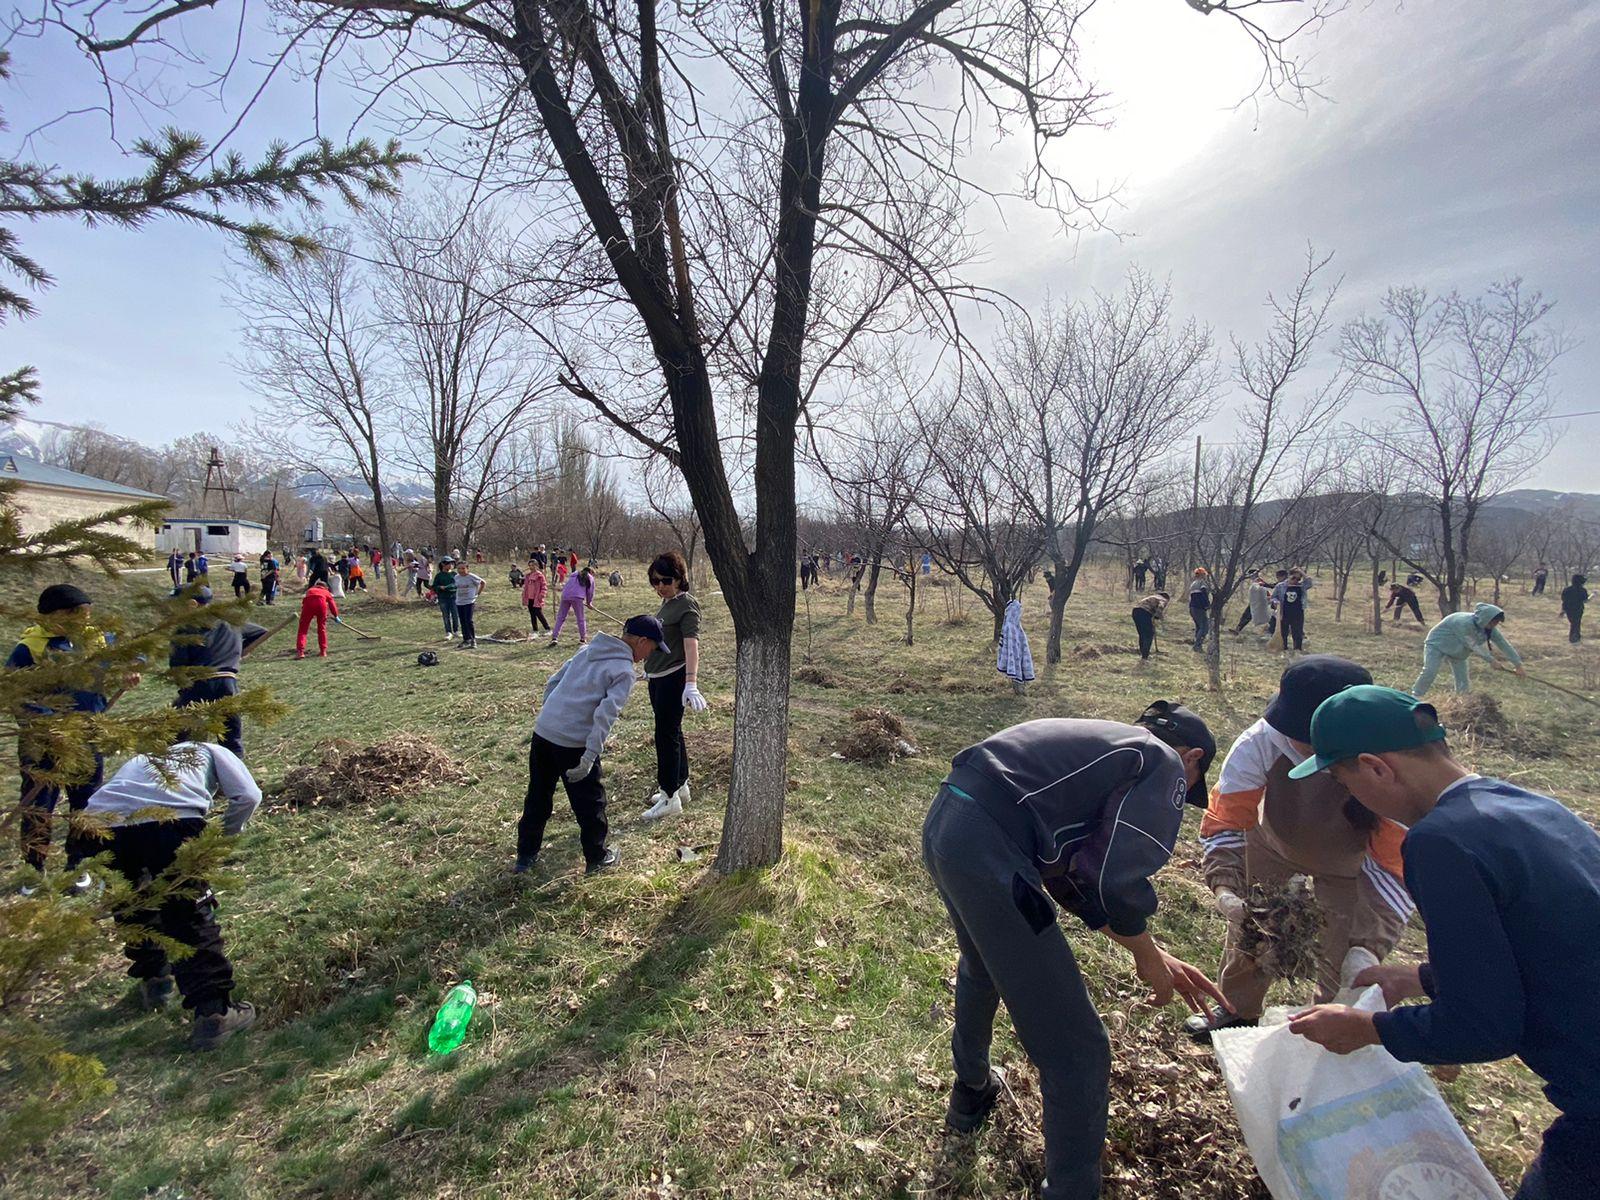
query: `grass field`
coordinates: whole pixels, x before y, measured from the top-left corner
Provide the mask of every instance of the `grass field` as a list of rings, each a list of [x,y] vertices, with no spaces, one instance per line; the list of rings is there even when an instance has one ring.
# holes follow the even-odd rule
[[[432,608],[355,596],[346,613],[378,642],[333,629],[331,657],[293,662],[289,631],[247,662],[247,682],[269,684],[294,710],[278,727],[246,729],[249,760],[268,790],[327,737],[373,742],[401,730],[427,734],[449,749],[473,781],[338,810],[264,808],[240,844],[242,883],[224,896],[221,917],[244,997],[262,1010],[259,1026],[209,1058],[185,1052],[179,1015],[138,1015],[118,1003],[126,984],[113,954],[90,985],[42,1004],[45,1021],[106,1062],[119,1087],[109,1103],[0,1176],[9,1197],[597,1196],[1021,1196],[1038,1180],[1037,1093],[1019,1070],[1018,1103],[971,1146],[942,1141],[954,944],[919,860],[920,821],[951,756],[966,744],[1017,720],[1053,714],[1132,719],[1151,697],[1181,696],[1212,722],[1223,745],[1262,711],[1283,661],[1254,643],[1224,637],[1224,693],[1208,693],[1180,611],[1157,658],[1141,666],[1122,588],[1091,578],[1069,605],[1065,661],[1045,673],[1042,587],[1024,598],[1041,678],[1021,700],[994,671],[987,615],[968,598],[963,620],[940,587],[925,588],[914,649],[902,645],[903,591],[886,587],[875,627],[846,616],[843,590],[826,581],[802,606],[795,643],[835,686],[794,685],[786,857],[771,873],[720,882],[673,850],[717,842],[731,736],[732,625],[715,591],[706,595],[701,684],[712,708],[688,721],[694,801],[682,818],[649,828],[637,820],[654,785],[648,702],[640,688],[620,722],[605,761],[619,871],[584,879],[574,826],[561,798],[537,876],[509,876],[534,695],[576,644],[447,646]],[[1067,924],[1117,1051],[1108,1197],[1253,1195],[1213,1061],[1176,1033],[1179,1010],[1151,1012],[1122,952]],[[1558,796],[1593,822],[1600,814],[1600,709],[1482,670],[1475,682],[1502,702],[1510,727],[1457,747],[1479,769]],[[1494,1172],[1510,1182],[1530,1158],[1550,1113],[1526,1070],[1501,1064],[1470,1068],[1444,1091]],[[1155,933],[1175,950],[1214,967],[1223,929],[1199,880],[1194,812],[1161,888]],[[1512,586],[1508,632],[1534,673],[1594,694],[1600,651],[1568,647],[1553,596],[1530,598]],[[1361,633],[1359,604],[1336,626],[1330,601],[1313,594],[1306,648],[1355,656],[1383,682],[1406,686],[1419,662],[1420,632]],[[923,753],[884,769],[830,757],[854,706],[884,705],[903,717]],[[442,1062],[427,1056],[425,1030],[447,986],[468,976],[483,996],[465,1048]],[[499,565],[479,606],[479,634],[526,623]],[[655,610],[637,566],[620,593],[600,587],[599,606],[616,615]],[[1002,1019],[997,1057],[1022,1060]],[[144,574],[115,586],[154,588],[163,576]],[[415,666],[420,649],[437,650],[441,667]]]

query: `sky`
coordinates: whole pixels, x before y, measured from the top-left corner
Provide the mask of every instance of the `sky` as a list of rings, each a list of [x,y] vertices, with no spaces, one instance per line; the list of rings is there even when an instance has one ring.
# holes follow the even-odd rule
[[[1402,283],[1474,292],[1513,274],[1557,302],[1554,319],[1572,344],[1554,376],[1557,411],[1600,410],[1600,406],[1600,5],[1573,0],[1519,6],[1484,0],[1391,0],[1350,6],[1300,49],[1323,94],[1299,108],[1266,98],[1241,104],[1259,69],[1255,53],[1223,15],[1200,16],[1180,0],[1102,0],[1083,26],[1083,69],[1109,97],[1110,128],[1077,132],[1057,146],[1055,163],[1086,191],[1111,190],[1104,228],[1068,237],[1037,211],[975,207],[972,217],[988,250],[978,276],[1028,304],[1116,286],[1131,265],[1171,279],[1177,311],[1249,340],[1263,333],[1265,294],[1291,284],[1307,243],[1332,254],[1344,280],[1335,314],[1339,322],[1374,309],[1385,288]],[[250,416],[251,396],[232,367],[238,321],[223,302],[228,245],[213,232],[164,221],[135,233],[52,222],[21,228],[24,249],[43,261],[58,282],[39,296],[39,316],[0,327],[0,363],[29,362],[41,369],[45,398],[32,415],[158,442],[200,430],[221,430]],[[0,88],[13,148],[41,121],[94,101],[92,78],[67,48],[26,42],[12,46],[17,78]],[[110,172],[118,168],[100,116],[53,124],[26,143],[35,158]],[[1554,452],[1526,486],[1600,491],[1585,445],[1600,433],[1600,415],[1565,423]],[[248,155],[273,136],[306,130],[311,111],[307,88],[286,79],[275,84],[234,137]],[[236,91],[225,113],[206,102],[179,100],[176,123],[211,134],[231,123],[244,97]],[[235,16],[218,12],[213,23],[188,26],[200,57],[217,53]],[[1229,438],[1226,407],[1201,433],[1210,441]],[[1374,401],[1356,400],[1352,420],[1381,415]]]

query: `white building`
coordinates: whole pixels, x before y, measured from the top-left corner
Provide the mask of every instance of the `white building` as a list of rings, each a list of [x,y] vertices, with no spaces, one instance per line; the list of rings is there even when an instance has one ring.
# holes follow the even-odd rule
[[[210,556],[229,557],[239,552],[252,559],[256,558],[267,549],[269,526],[232,517],[192,517],[165,519],[156,537],[156,550],[166,553],[175,549],[184,554],[194,550]]]
[[[62,522],[79,520],[144,501],[167,501],[166,497],[44,463],[19,454],[0,453],[0,480],[14,480],[9,501],[17,510],[23,535],[31,536]],[[119,533],[147,547],[152,544],[152,531],[148,525],[136,526],[124,520],[118,529]]]

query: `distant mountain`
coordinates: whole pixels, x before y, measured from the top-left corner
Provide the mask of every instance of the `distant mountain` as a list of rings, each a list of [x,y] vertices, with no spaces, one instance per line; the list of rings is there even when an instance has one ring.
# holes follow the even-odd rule
[[[341,491],[345,496],[357,500],[371,500],[371,491],[363,481],[355,477],[340,477],[337,482],[337,489],[320,475],[305,475],[296,479],[291,486],[296,494],[313,507],[321,507],[335,504]],[[387,497],[398,503],[409,504],[432,503],[432,489],[415,481],[390,482],[386,480],[385,490]]]
[[[1573,515],[1582,520],[1600,520],[1600,494],[1575,492],[1560,492],[1536,489],[1518,489],[1504,494],[1487,503],[1485,508],[1517,510],[1536,515],[1557,512]]]

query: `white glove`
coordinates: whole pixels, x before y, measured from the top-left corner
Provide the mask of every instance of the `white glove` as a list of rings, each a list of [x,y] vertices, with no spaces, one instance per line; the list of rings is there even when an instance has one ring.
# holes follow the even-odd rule
[[[1247,907],[1242,899],[1231,889],[1223,887],[1215,891],[1215,906],[1218,911],[1231,924],[1242,924],[1247,914]]]
[[[1363,970],[1379,965],[1379,958],[1364,946],[1352,946],[1344,957],[1340,970],[1340,983],[1341,989],[1352,987],[1355,979]]]
[[[576,783],[586,778],[594,769],[596,761],[596,755],[592,752],[586,751],[582,756],[576,766],[565,773],[564,778],[567,782]]]
[[[685,707],[695,712],[703,712],[707,707],[707,702],[694,682],[688,682],[685,687],[682,699]]]

